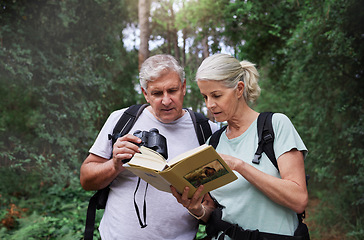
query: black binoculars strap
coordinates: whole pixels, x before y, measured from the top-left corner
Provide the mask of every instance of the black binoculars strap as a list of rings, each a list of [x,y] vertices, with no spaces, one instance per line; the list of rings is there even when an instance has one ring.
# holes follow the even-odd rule
[[[138,178],[138,180],[136,188],[134,194],[134,205],[139,222],[141,228],[145,228],[147,226],[146,221],[146,197],[147,189],[149,184],[147,182],[146,184],[144,196],[143,211],[143,216],[144,224],[140,216],[139,208],[136,202],[136,194],[138,190],[140,184],[141,178]]]

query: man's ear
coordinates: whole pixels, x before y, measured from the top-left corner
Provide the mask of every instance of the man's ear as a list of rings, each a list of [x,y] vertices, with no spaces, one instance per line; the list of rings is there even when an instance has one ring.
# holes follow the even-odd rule
[[[141,87],[142,92],[147,102],[149,103],[149,100],[146,90],[145,91],[143,87]]]
[[[186,93],[186,79],[184,79],[184,82],[182,86],[183,90],[183,94],[185,97]]]

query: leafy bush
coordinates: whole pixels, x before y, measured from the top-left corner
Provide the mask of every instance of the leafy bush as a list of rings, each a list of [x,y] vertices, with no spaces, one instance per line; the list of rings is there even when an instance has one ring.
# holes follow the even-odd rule
[[[13,198],[11,201],[11,210],[5,207],[10,206],[2,202],[1,207],[2,219],[7,219],[11,217],[14,221],[13,226],[7,231],[3,228],[0,230],[0,239],[81,239],[83,235],[87,206],[92,193],[84,191],[80,186],[76,177],[69,187],[60,187],[59,185],[47,186],[43,186],[40,191],[31,193],[25,198]],[[96,219],[97,223],[101,220],[102,212],[98,212]],[[99,238],[99,234],[95,230],[95,238]],[[10,212],[12,215],[8,216]]]
[[[81,239],[83,234],[87,203],[91,194],[83,190],[79,183],[79,168],[100,128],[108,115],[113,110],[135,102],[134,84],[137,72],[137,59],[135,51],[126,52],[119,35],[125,26],[128,16],[125,12],[125,1],[56,1],[41,0],[37,1],[0,1],[0,20],[2,24],[0,31],[0,94],[2,98],[0,105],[0,182],[0,218],[1,224],[0,239]]]
[[[310,151],[306,160],[306,171],[311,177],[309,188],[312,197],[317,197],[322,201],[320,211],[316,212],[314,220],[327,227],[324,232],[336,225],[352,239],[363,239],[363,205],[364,153],[363,137],[364,120],[364,87],[362,63],[364,51],[362,41],[363,28],[358,24],[364,20],[362,2],[354,0],[348,1],[299,1],[282,1],[266,2],[254,3],[255,12],[248,11],[250,20],[244,23],[245,28],[254,29],[245,36],[247,43],[241,47],[241,57],[253,60],[260,66],[262,73],[262,96],[258,105],[258,109],[284,112],[290,117]]]

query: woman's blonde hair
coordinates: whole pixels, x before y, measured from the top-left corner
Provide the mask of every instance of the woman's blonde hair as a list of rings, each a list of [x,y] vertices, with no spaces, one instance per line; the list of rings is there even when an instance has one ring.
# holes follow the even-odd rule
[[[196,76],[196,81],[203,80],[210,80],[221,81],[226,87],[231,88],[236,88],[239,81],[243,81],[245,86],[243,95],[246,102],[254,103],[258,99],[261,90],[258,84],[259,74],[254,64],[247,61],[240,61],[235,58],[227,54],[216,54],[210,56],[203,61],[197,71]]]

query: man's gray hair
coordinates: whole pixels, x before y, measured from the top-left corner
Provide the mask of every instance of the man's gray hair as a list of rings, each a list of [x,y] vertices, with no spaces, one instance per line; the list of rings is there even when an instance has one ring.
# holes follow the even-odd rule
[[[157,79],[163,75],[170,72],[175,72],[179,75],[182,85],[185,80],[185,73],[183,68],[172,55],[161,54],[157,55],[148,58],[144,62],[141,67],[139,75],[139,79],[141,87],[146,91],[148,82],[153,81]]]

